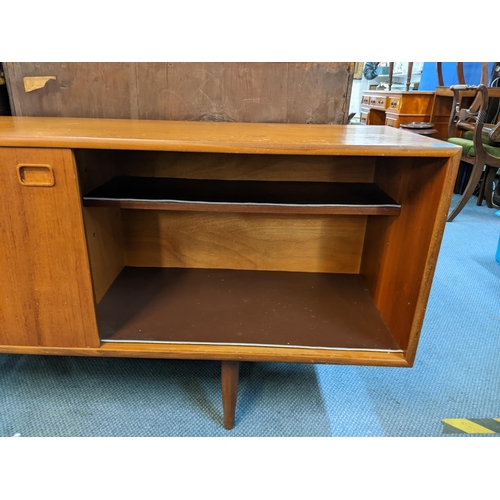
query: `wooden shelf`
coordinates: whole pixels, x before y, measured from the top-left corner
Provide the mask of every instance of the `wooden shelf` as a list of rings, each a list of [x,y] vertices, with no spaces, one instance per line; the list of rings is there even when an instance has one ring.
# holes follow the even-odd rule
[[[172,210],[229,212],[255,212],[301,214],[349,214],[372,215],[399,215],[401,206],[374,184],[366,183],[295,182],[287,181],[255,181],[207,180],[149,177],[120,176],[115,178],[92,191],[83,197],[83,204],[87,207],[117,207],[127,209]]]
[[[104,342],[126,342],[278,346],[322,349],[402,352],[376,307],[360,276],[343,274],[168,268],[141,268],[125,267],[97,306],[97,315],[100,335]]]

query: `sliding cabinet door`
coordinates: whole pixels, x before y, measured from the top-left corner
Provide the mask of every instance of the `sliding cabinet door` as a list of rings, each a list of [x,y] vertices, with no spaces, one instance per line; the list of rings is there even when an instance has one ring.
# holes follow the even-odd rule
[[[0,148],[0,345],[70,347],[95,347],[99,346],[91,281],[75,161],[71,150],[24,148]]]

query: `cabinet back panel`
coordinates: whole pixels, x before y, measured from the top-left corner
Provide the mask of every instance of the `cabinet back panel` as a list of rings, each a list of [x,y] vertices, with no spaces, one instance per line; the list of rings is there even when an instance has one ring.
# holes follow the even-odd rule
[[[222,213],[145,211],[122,210],[122,219],[127,266],[181,267],[319,272],[359,274],[359,271],[367,216],[306,216]]]
[[[300,181],[337,182],[372,182],[375,168],[375,158],[369,157],[269,155],[207,153],[162,152],[148,151],[116,151],[117,175],[147,176],[152,177],[173,177],[205,179],[251,180]]]

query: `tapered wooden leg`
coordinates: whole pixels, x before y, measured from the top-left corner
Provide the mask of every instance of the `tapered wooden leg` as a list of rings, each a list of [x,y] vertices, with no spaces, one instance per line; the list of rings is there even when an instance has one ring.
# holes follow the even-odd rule
[[[222,389],[223,412],[224,416],[224,427],[229,430],[234,427],[235,413],[236,407],[239,372],[239,361],[222,361],[221,373]]]

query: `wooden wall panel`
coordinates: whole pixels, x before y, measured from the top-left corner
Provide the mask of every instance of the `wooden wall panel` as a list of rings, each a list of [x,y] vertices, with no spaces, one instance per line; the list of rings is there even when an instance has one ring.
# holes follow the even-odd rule
[[[136,91],[135,67],[126,63],[3,63],[11,100],[12,114],[16,116],[53,116],[111,118],[138,118]],[[24,85],[30,82],[24,79],[41,76],[56,78],[47,81],[43,87],[27,92]]]
[[[287,76],[288,101],[287,106],[287,122],[292,123],[333,123],[342,124],[346,123],[352,84],[353,66],[349,66],[345,63],[290,63]],[[339,110],[344,109],[344,116],[339,116]],[[314,88],[314,92],[306,91]]]
[[[344,62],[316,63],[167,63],[4,63],[13,114],[20,116],[47,116],[215,121],[308,123],[346,123],[353,76],[354,63]],[[25,84],[30,83],[32,77],[53,77],[38,88],[27,92]]]

